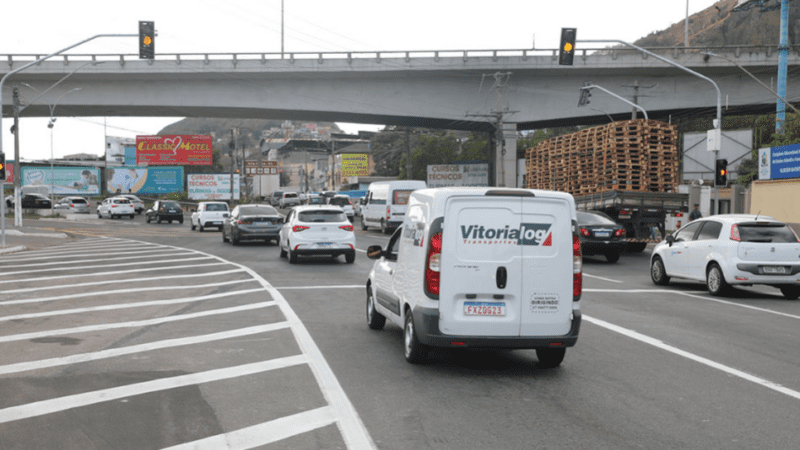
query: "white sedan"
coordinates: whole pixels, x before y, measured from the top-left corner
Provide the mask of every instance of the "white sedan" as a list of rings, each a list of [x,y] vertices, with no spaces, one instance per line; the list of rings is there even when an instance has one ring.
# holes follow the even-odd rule
[[[658,285],[666,285],[672,277],[706,282],[710,295],[724,295],[734,285],[748,286],[756,284],[769,285],[779,288],[785,297],[793,300],[800,297],[800,239],[787,224],[763,215],[718,215],[694,220],[656,245],[651,256],[651,280]]]
[[[121,217],[126,215],[133,219],[135,216],[135,209],[133,204],[127,198],[119,197],[112,197],[104,200],[97,208],[97,215],[99,219],[105,216],[113,219],[114,218]]]
[[[280,257],[288,257],[290,263],[297,263],[298,256],[325,255],[335,257],[343,254],[347,263],[354,263],[356,254],[355,245],[355,236],[352,225],[341,208],[328,205],[306,205],[296,207],[287,214],[279,235]]]

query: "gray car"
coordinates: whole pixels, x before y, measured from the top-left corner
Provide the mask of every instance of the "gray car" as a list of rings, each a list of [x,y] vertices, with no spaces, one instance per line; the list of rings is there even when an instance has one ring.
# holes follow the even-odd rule
[[[62,212],[86,214],[90,214],[91,210],[89,202],[84,197],[65,197],[57,202],[54,207],[55,210]]]
[[[264,240],[268,242],[273,241],[277,244],[279,240],[279,235],[283,222],[283,218],[274,207],[266,205],[238,205],[231,213],[230,217],[223,222],[222,235],[223,242],[230,242],[234,245],[238,245],[241,240]]]

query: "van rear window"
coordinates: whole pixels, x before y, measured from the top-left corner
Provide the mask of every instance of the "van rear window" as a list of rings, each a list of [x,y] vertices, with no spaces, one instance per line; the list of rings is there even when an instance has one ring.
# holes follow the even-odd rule
[[[395,190],[393,197],[393,204],[398,205],[406,205],[411,194],[413,190]]]
[[[798,243],[797,238],[787,224],[779,223],[757,224],[746,224],[740,223],[738,226],[740,237],[742,242],[788,243]]]
[[[228,211],[228,206],[225,204],[207,204],[206,207],[206,211]]]

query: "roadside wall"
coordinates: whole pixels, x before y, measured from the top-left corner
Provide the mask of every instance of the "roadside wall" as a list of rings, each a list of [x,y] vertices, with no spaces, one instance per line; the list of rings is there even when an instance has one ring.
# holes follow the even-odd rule
[[[750,214],[763,214],[771,216],[778,220],[793,224],[793,227],[796,231],[800,226],[800,179],[794,178],[795,179],[773,180],[759,180],[752,183],[751,191]]]

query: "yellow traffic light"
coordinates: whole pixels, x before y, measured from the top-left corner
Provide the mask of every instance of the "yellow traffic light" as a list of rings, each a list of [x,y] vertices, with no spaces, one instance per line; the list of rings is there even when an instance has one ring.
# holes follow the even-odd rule
[[[562,28],[560,43],[561,43],[559,51],[559,65],[572,65],[575,48],[576,36],[576,28]]]

